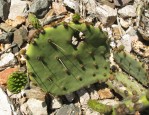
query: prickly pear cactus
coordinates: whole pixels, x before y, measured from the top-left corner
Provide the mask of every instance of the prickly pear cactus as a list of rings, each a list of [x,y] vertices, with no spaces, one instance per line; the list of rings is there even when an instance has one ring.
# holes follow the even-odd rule
[[[88,106],[94,110],[98,111],[98,112],[110,115],[134,115],[136,111],[141,111],[145,109],[147,107],[149,107],[149,91],[147,91],[146,94],[140,95],[142,96],[135,95],[130,99],[124,100],[118,104],[114,105],[115,106],[106,105],[101,103],[96,100],[89,100],[88,105]]]
[[[89,100],[87,104],[88,104],[89,107],[96,111],[97,111],[102,114],[108,114],[112,112],[112,107],[107,105],[105,105],[101,103],[97,102],[97,100]]]
[[[15,93],[19,93],[21,90],[22,89],[25,87],[28,81],[27,79],[27,75],[21,72],[15,72],[11,74],[8,79],[7,83],[7,87],[10,92]]]
[[[87,24],[83,23],[72,23],[66,24],[68,23],[63,23],[55,27],[50,27],[46,28],[41,32],[37,38],[35,38],[29,46],[26,55],[27,64],[28,72],[32,77],[44,91],[52,93],[54,95],[63,95],[77,90],[85,86],[89,85],[98,81],[102,82],[107,80],[110,74],[109,63],[107,60],[109,53],[109,48],[107,42],[107,38],[106,34],[99,29]]]
[[[127,74],[120,72],[115,72],[117,73],[113,74],[113,79],[110,79],[106,82],[111,89],[113,89],[113,90],[124,98],[126,99],[127,98],[131,98],[134,94],[141,95],[146,93],[147,89],[145,88],[134,79],[127,75]]]
[[[147,70],[148,69],[146,69],[144,64],[138,61],[136,61],[134,57],[130,54],[126,52],[120,50],[116,50],[114,53],[114,59],[119,66],[126,72],[132,76],[136,79],[137,79],[137,81],[141,82],[144,86],[148,86],[149,84],[149,74]]]

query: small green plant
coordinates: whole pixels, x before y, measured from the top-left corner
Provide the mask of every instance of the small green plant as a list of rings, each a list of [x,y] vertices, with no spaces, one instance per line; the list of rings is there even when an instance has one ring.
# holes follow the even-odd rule
[[[78,23],[80,19],[80,15],[77,13],[73,15],[72,20],[74,23]]]
[[[7,83],[7,87],[9,91],[15,94],[20,92],[26,85],[28,81],[27,79],[27,75],[25,73],[21,72],[15,72],[11,74],[8,79]]]

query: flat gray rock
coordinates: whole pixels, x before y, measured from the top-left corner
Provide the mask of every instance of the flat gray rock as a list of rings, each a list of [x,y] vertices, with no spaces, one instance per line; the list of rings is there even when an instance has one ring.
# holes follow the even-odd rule
[[[43,18],[45,15],[49,10],[50,4],[49,0],[33,0],[33,1],[30,7],[29,12],[30,12],[34,13],[37,17],[38,18]]]
[[[79,108],[76,106],[72,104],[68,105],[65,105],[58,110],[56,114],[57,115],[80,115],[80,108]]]
[[[26,16],[27,14],[27,10],[29,2],[29,1],[15,0],[11,0],[11,4],[9,16],[8,18],[14,20],[16,20],[14,19],[18,16]]]
[[[119,13],[121,17],[125,18],[132,17],[136,17],[136,7],[132,5],[128,5],[118,10],[118,14]]]

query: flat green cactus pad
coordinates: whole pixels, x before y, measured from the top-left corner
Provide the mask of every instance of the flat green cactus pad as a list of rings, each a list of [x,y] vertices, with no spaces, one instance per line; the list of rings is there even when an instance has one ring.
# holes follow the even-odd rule
[[[144,66],[143,63],[136,61],[134,57],[128,53],[127,53],[123,51],[122,51],[118,52],[120,51],[115,51],[114,54],[114,59],[123,70],[124,70],[139,81],[141,83],[145,86],[148,86],[149,84],[149,76],[148,72]]]
[[[28,72],[32,77],[44,91],[52,93],[54,95],[64,95],[70,93],[79,89],[82,87],[89,85],[98,81],[106,81],[110,75],[109,63],[106,59],[109,53],[109,49],[107,43],[107,36],[98,28],[94,28],[93,26],[84,24],[73,24],[75,23],[65,24],[65,23],[55,27],[51,27],[45,28],[45,31],[39,35],[39,37],[34,39],[31,44],[30,44],[26,53],[27,64]]]

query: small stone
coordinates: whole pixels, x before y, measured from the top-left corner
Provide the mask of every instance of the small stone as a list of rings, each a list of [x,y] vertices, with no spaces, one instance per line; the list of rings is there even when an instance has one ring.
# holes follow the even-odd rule
[[[20,106],[21,113],[24,113],[26,115],[31,115],[31,113],[32,115],[31,110],[28,109],[28,107],[27,103],[25,103],[21,105]]]
[[[34,13],[37,17],[38,18],[43,18],[48,11],[49,9],[50,4],[49,0],[33,0],[33,1],[30,7],[29,12],[30,12]]]
[[[5,92],[0,88],[0,114],[3,115],[12,115],[13,113],[12,109],[10,108],[14,105],[10,105],[10,100],[8,100],[8,98]]]
[[[28,10],[28,4],[31,2],[24,0],[26,1],[22,0],[24,1],[20,0],[11,0],[11,5],[9,15],[9,19],[16,20],[14,19],[18,16],[26,16],[27,14],[27,12],[24,12]]]
[[[18,68],[16,67],[14,68],[9,68],[4,70],[0,72],[0,84],[2,85],[6,85],[9,75],[18,70]]]
[[[17,61],[14,55],[15,54],[9,53],[5,53],[1,55],[0,60],[0,70],[2,70],[6,68],[7,67],[14,66],[15,65]]]
[[[149,41],[149,31],[143,30],[139,28],[138,31],[138,32],[142,37],[144,40]]]
[[[24,42],[28,40],[27,33],[28,33],[26,28],[24,27],[22,27],[18,29],[14,32],[14,39],[13,43],[16,43],[20,48],[22,46]]]
[[[100,99],[104,99],[113,98],[113,94],[111,93],[110,89],[106,88],[104,89],[102,89],[98,91],[99,97]]]
[[[47,106],[45,102],[43,101],[38,100],[33,98],[29,98],[31,99],[28,99],[27,103],[26,101],[28,109],[31,111],[32,115],[48,115],[47,110]]]
[[[112,27],[112,31],[113,37],[115,40],[119,40],[120,39],[122,34],[121,30],[118,25],[113,24]]]
[[[42,91],[39,87],[33,87],[29,89],[25,89],[24,91],[26,95],[27,98],[32,98],[44,101],[45,99],[45,97],[46,93]]]
[[[64,7],[62,3],[53,2],[52,5],[52,7],[54,11],[56,14],[56,15],[65,14],[67,11],[65,7]]]
[[[140,55],[140,56],[145,57],[149,57],[149,46],[144,44],[140,41],[136,40],[132,41],[132,47],[133,51]]]
[[[103,6],[98,6],[97,5],[96,10],[99,20],[104,24],[102,25],[108,26],[112,25],[116,20],[117,15],[117,11],[106,5],[101,5]]]
[[[2,33],[0,36],[0,42],[5,44],[8,43],[12,43],[13,39],[13,33],[11,32],[7,32],[9,33]]]
[[[136,30],[131,26],[126,30],[126,33],[130,35],[131,36],[136,36],[137,34]]]
[[[75,97],[75,94],[73,93],[72,93],[65,95],[65,96],[68,102],[70,102],[74,101]]]
[[[20,50],[20,49],[17,45],[11,48],[12,49],[12,53],[15,54],[19,52]]]
[[[118,10],[118,12],[120,15],[121,16],[124,18],[132,17],[136,17],[136,7],[132,5],[128,5]]]
[[[127,4],[133,0],[114,0],[114,4],[117,6],[123,6]]]
[[[10,0],[0,0],[0,19],[5,20],[8,18],[9,11],[11,2]]]
[[[58,110],[57,111],[55,115],[81,115],[81,111],[79,107],[78,107],[73,104],[69,104],[71,105],[65,105]]]
[[[13,22],[12,25],[14,27],[20,26],[21,24],[25,23],[26,19],[25,17],[21,16],[17,16]]]
[[[62,101],[61,103],[60,99],[54,98],[52,101],[52,109],[57,109],[62,107]]]
[[[93,110],[89,108],[85,110],[85,115],[102,115],[100,113]]]
[[[6,23],[0,23],[0,29],[4,30],[6,32],[12,32],[16,29],[15,28],[11,26]]]
[[[76,12],[78,13],[79,11],[79,5],[78,1],[70,0],[64,0],[64,2],[63,3],[67,6],[72,9]]]
[[[129,22],[126,21],[122,18],[120,18],[120,23],[123,28],[128,28],[129,26]]]
[[[132,46],[131,43],[132,45],[132,40],[130,35],[128,34],[124,34],[126,35],[122,36],[121,40],[120,40],[122,44],[125,48],[124,49],[125,51],[130,52],[132,50]]]
[[[89,94],[85,89],[81,89],[76,92],[80,98],[80,103],[83,109],[85,109],[87,107],[87,103],[90,98]]]

